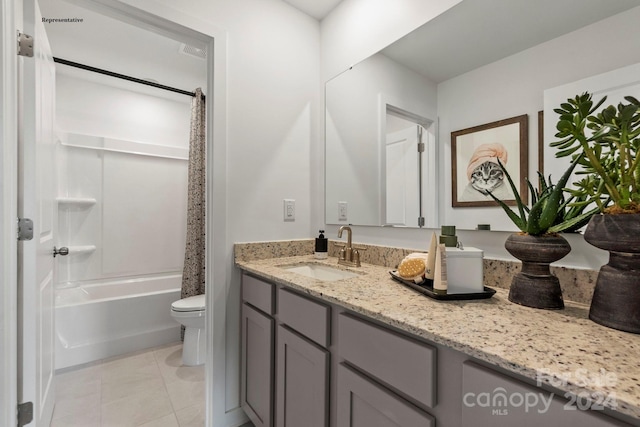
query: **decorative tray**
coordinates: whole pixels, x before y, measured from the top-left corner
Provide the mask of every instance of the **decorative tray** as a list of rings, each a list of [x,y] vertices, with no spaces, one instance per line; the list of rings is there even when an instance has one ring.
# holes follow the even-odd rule
[[[397,274],[396,270],[389,272],[392,278],[397,281],[431,298],[438,300],[464,300],[487,299],[492,297],[497,292],[493,289],[488,287],[484,287],[484,291],[475,293],[445,294],[439,294],[434,291],[432,284],[432,280],[426,279],[421,283],[416,283],[412,280],[404,279]]]

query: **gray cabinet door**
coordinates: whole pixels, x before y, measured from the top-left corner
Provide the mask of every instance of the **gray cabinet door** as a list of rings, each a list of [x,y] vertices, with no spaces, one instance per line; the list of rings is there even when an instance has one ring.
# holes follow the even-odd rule
[[[435,427],[435,421],[433,417],[390,391],[345,365],[341,364],[338,369],[337,402],[337,427]]]
[[[533,386],[493,371],[472,362],[464,362],[463,367],[463,384],[462,427],[488,426],[495,427],[540,427],[617,427],[630,425],[604,415],[595,410],[580,410],[577,402]]]
[[[248,305],[243,303],[242,310],[242,336],[241,361],[242,365],[241,392],[241,406],[256,427],[271,427],[273,423],[273,390],[274,374],[273,370],[274,354],[274,320]]]
[[[280,325],[277,331],[277,365],[276,426],[281,427],[328,427],[329,415],[328,407],[329,387],[329,352],[284,326]]]

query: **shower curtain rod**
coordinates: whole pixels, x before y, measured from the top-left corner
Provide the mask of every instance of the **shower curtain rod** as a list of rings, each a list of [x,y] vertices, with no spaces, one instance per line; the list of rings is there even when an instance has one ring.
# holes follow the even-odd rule
[[[189,96],[194,97],[196,93],[172,87],[125,75],[94,67],[79,63],[55,57],[53,57],[54,62],[57,63],[105,75],[153,87]],[[205,96],[203,95],[203,101],[205,100]]]

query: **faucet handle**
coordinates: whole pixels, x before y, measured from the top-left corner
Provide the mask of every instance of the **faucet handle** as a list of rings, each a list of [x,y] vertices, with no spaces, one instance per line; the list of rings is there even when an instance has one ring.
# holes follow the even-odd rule
[[[352,260],[356,267],[357,266],[361,266],[359,250],[357,249],[353,249],[352,256]]]

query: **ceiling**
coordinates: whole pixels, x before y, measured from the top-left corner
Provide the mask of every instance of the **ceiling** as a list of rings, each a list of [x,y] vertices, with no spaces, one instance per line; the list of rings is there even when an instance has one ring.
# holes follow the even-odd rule
[[[640,5],[640,0],[465,0],[383,50],[383,54],[438,83],[532,47],[624,11]]]
[[[54,57],[60,58],[87,65],[189,91],[201,87],[206,94],[206,61],[199,57],[181,53],[181,42],[100,14],[62,0],[39,0],[42,17],[56,18],[83,18],[83,23],[44,23]],[[97,74],[57,64],[57,71],[63,73],[72,73],[77,77],[95,80]],[[111,77],[101,77],[106,84],[123,85],[122,81]],[[171,93],[152,88],[156,93],[166,95]],[[141,85],[129,84],[129,86],[145,88]]]
[[[291,5],[305,13],[319,20],[321,20],[331,12],[337,5],[344,0],[282,0]]]

